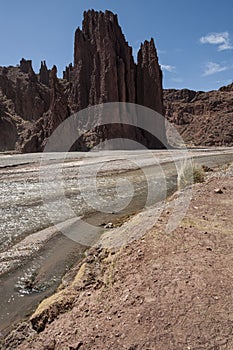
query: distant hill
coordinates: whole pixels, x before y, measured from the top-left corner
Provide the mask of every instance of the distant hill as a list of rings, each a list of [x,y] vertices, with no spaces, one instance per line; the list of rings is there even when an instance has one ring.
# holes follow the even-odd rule
[[[206,92],[198,91],[198,92],[186,89],[178,90],[172,89],[164,90],[164,105],[166,118],[175,125],[185,141],[188,145],[201,146],[233,146],[233,83],[227,86],[219,88],[219,90]]]

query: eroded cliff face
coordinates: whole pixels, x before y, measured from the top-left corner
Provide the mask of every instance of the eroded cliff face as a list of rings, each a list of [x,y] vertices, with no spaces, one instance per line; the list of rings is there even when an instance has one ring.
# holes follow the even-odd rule
[[[5,98],[10,100],[14,106],[14,113],[23,119],[28,121],[37,120],[44,112],[48,110],[49,106],[48,90],[41,84],[38,81],[37,77],[32,68],[32,62],[28,60],[22,59],[20,63],[19,67],[13,67],[5,68],[5,67],[0,70],[0,86],[3,94]]]
[[[221,88],[217,91],[203,92],[198,90],[198,92],[186,89],[180,90],[164,90],[164,104],[166,112],[166,118],[175,125],[185,141],[188,145],[203,146],[233,146],[233,84]]]
[[[82,31],[78,28],[75,34],[74,57],[74,64],[75,72],[74,83],[72,93],[72,101],[76,108],[85,108],[89,105],[93,105],[106,102],[135,102],[136,98],[136,86],[135,82],[136,66],[133,59],[132,50],[127,43],[118,23],[117,16],[108,11],[104,13],[92,11],[84,12],[84,17]]]
[[[17,150],[21,151],[27,134],[29,134],[36,123],[49,109],[50,103],[50,95],[49,88],[38,81],[38,77],[34,72],[32,68],[32,62],[24,59],[22,59],[19,66],[15,67],[0,67],[0,117],[1,121],[0,136],[0,149],[1,151],[18,149]],[[36,152],[36,149],[31,150]]]
[[[163,108],[162,73],[159,64],[156,49],[152,38],[150,42],[146,41],[142,44],[138,56],[138,63],[136,64],[133,59],[132,50],[125,38],[119,25],[117,16],[109,11],[103,12],[88,11],[84,13],[84,18],[82,26],[82,30],[78,28],[75,34],[74,55],[74,67],[69,66],[64,74],[68,76],[71,86],[69,98],[69,102],[72,112],[76,112],[91,105],[96,105],[107,102],[128,102],[142,105],[150,108],[162,114]],[[116,138],[126,139],[128,138],[142,144],[148,148],[161,148],[165,146],[157,139],[151,135],[135,128],[128,126],[132,121],[129,116],[124,119],[121,125],[107,125],[104,127],[97,127],[92,134],[89,132],[86,138],[88,144],[95,146],[101,140]],[[163,123],[159,128],[160,137],[166,144],[165,131],[165,127]],[[114,122],[114,114],[109,120],[109,124]],[[126,147],[122,140],[122,145],[117,145],[120,147]],[[91,125],[91,121],[86,121],[86,123]]]
[[[136,103],[150,108],[156,111],[163,115],[163,100],[162,77],[162,72],[159,65],[158,60],[157,54],[153,38],[150,42],[146,41],[142,44],[140,49],[138,53],[137,76],[137,92]]]
[[[36,152],[43,151],[45,145],[48,138],[57,127],[70,115],[69,110],[68,103],[64,89],[62,84],[57,77],[57,68],[55,65],[49,72],[49,82],[45,81],[44,85],[49,85],[48,95],[47,97],[49,101],[48,109],[43,113],[41,117],[36,120],[36,122],[31,124],[29,128],[27,128],[22,136],[20,141],[18,144],[18,148],[23,152]]]
[[[158,61],[156,50],[153,39],[144,42],[138,54],[138,63],[134,62],[131,48],[126,41],[118,22],[117,16],[110,11],[100,12],[91,10],[84,13],[82,29],[78,28],[75,34],[74,49],[74,63],[65,68],[63,79],[58,79],[55,65],[50,71],[46,66],[46,62],[42,61],[39,75],[34,74],[31,61],[21,60],[19,67],[0,68],[0,86],[1,94],[0,98],[8,113],[8,117],[16,127],[16,141],[9,146],[24,152],[42,151],[47,139],[58,125],[70,115],[87,107],[108,102],[129,102],[139,104],[150,108],[162,114],[163,106],[162,73]],[[107,125],[103,127],[96,127],[83,136],[81,142],[77,142],[72,149],[87,150],[105,139],[117,137],[122,138],[130,138],[149,148],[160,148],[164,146],[160,141],[142,130],[125,125],[132,122],[130,118],[119,125]],[[160,137],[166,143],[164,123],[160,123],[159,128]],[[80,129],[83,123],[88,126],[89,120],[80,121]],[[9,130],[10,135],[12,127],[7,128],[8,123],[4,122],[5,128]],[[114,122],[111,117],[109,123]],[[101,123],[101,114],[98,118]]]
[[[3,151],[11,150],[15,149],[16,145],[17,137],[18,139],[17,129],[15,124],[11,118],[5,115],[5,116],[0,112],[1,113],[0,120],[0,130],[1,135],[0,140],[0,150]]]

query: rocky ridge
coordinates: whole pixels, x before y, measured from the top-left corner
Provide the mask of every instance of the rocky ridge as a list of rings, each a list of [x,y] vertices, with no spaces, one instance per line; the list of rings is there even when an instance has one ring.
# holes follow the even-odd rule
[[[172,89],[164,90],[164,99],[165,115],[168,120],[174,124],[182,136],[184,140],[188,145],[201,146],[233,146],[233,84],[223,87],[216,91],[202,92],[204,91],[195,91],[186,89],[178,90]]]

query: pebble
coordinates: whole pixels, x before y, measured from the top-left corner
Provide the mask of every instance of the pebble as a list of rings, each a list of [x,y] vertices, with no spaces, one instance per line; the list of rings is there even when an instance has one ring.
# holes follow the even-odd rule
[[[106,229],[113,228],[114,227],[113,223],[110,222],[103,227]]]
[[[218,194],[222,194],[223,192],[221,188],[217,188],[213,190],[215,191],[214,192]]]

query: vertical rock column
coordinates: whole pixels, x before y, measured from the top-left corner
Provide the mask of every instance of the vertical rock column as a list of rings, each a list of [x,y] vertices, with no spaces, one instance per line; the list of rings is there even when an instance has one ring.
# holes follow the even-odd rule
[[[109,11],[104,12],[96,12],[92,10],[84,13],[84,17],[82,31],[78,28],[75,34],[74,57],[74,68],[76,72],[74,79],[74,84],[72,93],[73,105],[76,105],[76,110],[83,109],[89,105],[93,105],[105,102],[135,102],[136,91],[135,90],[135,65],[132,55],[132,50],[127,43],[118,23],[117,15],[115,15]]]
[[[137,78],[137,94],[136,103],[144,106],[156,111],[157,112],[162,115],[164,114],[163,103],[162,73],[160,66],[158,62],[158,57],[153,38],[149,41],[145,41],[142,45],[138,53],[137,72],[136,76]],[[148,140],[147,145],[150,148],[159,148],[166,144],[165,121],[164,119],[155,117],[155,123],[151,132],[153,135],[157,135],[159,139],[158,142],[153,137],[149,137],[148,134],[143,136]]]
[[[76,112],[89,106],[109,102],[127,102],[136,103],[150,108],[161,114],[163,113],[162,76],[153,39],[149,42],[145,41],[138,54],[138,61],[137,66],[134,62],[131,48],[126,40],[118,23],[118,17],[109,11],[101,12],[91,10],[84,13],[84,17],[82,25],[82,29],[78,28],[75,34],[74,53],[74,67],[72,73],[71,86],[71,92],[69,99],[72,112]],[[126,126],[115,129],[113,126],[99,132],[99,138],[112,137],[113,135],[126,138],[128,137],[141,142],[146,146],[151,148],[162,147],[161,143],[142,131],[136,131]],[[162,140],[165,140],[165,125],[159,122],[156,127],[161,128]],[[114,122],[114,115],[112,115],[110,123]],[[83,121],[87,126],[89,121]],[[129,119],[125,123],[130,123]],[[96,134],[94,137],[96,143]]]
[[[156,111],[161,114],[163,114],[163,100],[162,77],[162,72],[158,63],[158,59],[156,50],[153,38],[149,41],[145,41],[142,45],[138,53],[137,74],[137,103],[150,108]]]

